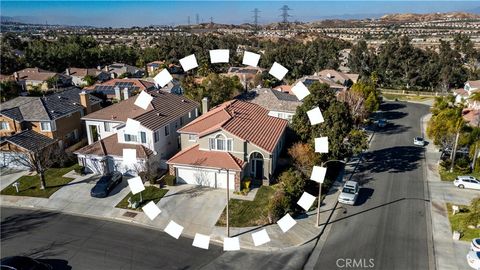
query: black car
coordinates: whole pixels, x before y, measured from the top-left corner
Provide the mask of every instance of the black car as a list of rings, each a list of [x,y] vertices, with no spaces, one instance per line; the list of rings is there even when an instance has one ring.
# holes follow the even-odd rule
[[[6,257],[0,260],[0,269],[3,270],[52,270],[53,268],[49,265],[38,261],[29,257],[23,256],[14,256],[10,257]]]
[[[123,177],[121,173],[119,172],[114,172],[102,176],[98,181],[91,191],[91,195],[92,197],[103,198],[108,196],[109,192],[113,190],[118,184],[122,182]]]

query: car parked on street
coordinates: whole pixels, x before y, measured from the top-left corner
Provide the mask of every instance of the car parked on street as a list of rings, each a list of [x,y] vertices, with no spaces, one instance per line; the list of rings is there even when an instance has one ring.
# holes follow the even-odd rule
[[[423,137],[415,137],[414,140],[414,145],[423,146],[425,145],[425,142]]]
[[[453,183],[456,187],[464,189],[462,188],[475,189],[480,190],[480,181],[475,178],[476,177],[470,176],[457,176]]]
[[[474,268],[472,269],[480,270],[480,251],[471,251],[467,254],[466,259],[467,257],[467,261],[470,267]]]
[[[92,197],[103,198],[107,197],[108,195],[116,186],[122,182],[123,178],[122,174],[116,171],[102,176],[98,181],[91,191],[91,195]]]
[[[340,194],[338,198],[338,202],[345,204],[351,205],[355,205],[359,192],[359,186],[357,182],[351,181],[347,181],[344,185]]]
[[[53,268],[52,266],[47,264],[25,256],[14,256],[10,257],[6,257],[0,260],[0,269],[3,270],[52,270]]]
[[[471,245],[471,250],[479,252],[480,250],[480,238],[474,238],[473,240],[472,238]]]

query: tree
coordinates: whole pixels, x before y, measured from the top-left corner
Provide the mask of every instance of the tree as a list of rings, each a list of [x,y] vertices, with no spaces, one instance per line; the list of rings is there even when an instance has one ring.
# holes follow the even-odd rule
[[[307,175],[310,173],[314,165],[318,163],[318,155],[315,154],[312,144],[307,143],[297,142],[288,149],[288,154],[292,157],[295,167],[304,174]]]
[[[366,76],[368,77],[375,67],[375,57],[373,53],[369,50],[367,44],[365,40],[359,40],[352,48],[350,52],[348,61],[348,65],[352,72],[358,73],[362,76]]]
[[[281,174],[279,177],[279,186],[282,190],[285,197],[285,201],[288,206],[287,212],[295,211],[296,207],[297,209],[296,203],[303,193],[305,189],[305,176],[299,171],[294,170],[290,169]]]
[[[231,77],[224,76],[215,73],[211,73],[204,79],[200,85],[195,82],[195,79],[190,76],[185,79],[182,83],[182,88],[185,89],[185,95],[190,98],[200,103],[203,97],[208,97],[210,101],[211,107],[215,106],[232,99],[235,96],[242,92],[243,87],[239,80],[237,76]]]
[[[21,90],[21,87],[14,81],[4,81],[0,82],[0,100],[3,102],[18,96]]]
[[[59,78],[57,76],[53,76],[51,77],[46,80],[47,86],[49,88],[57,88],[58,84],[58,82]]]
[[[351,91],[341,91],[337,96],[338,100],[345,103],[348,107],[352,116],[354,119],[356,124],[362,123],[366,118],[368,116],[368,112],[365,105],[365,99],[363,96],[363,94],[357,91],[353,91],[349,90]]]
[[[84,76],[83,80],[86,82],[87,86],[91,86],[91,85],[95,84],[96,80],[97,79],[93,76],[91,75],[88,75]]]

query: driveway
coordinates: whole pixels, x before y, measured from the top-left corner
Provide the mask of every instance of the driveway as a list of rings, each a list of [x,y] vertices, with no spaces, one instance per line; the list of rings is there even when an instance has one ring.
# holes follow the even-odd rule
[[[71,172],[66,175],[66,177],[75,177],[76,179],[63,187],[56,192],[47,200],[43,202],[43,206],[52,209],[56,209],[61,211],[87,213],[93,215],[99,215],[104,216],[113,211],[115,206],[130,192],[128,185],[127,179],[124,175],[123,182],[113,189],[107,198],[95,198],[90,196],[90,192],[100,177],[99,175],[95,175],[79,176]]]
[[[216,223],[226,205],[226,190],[222,189],[217,189],[192,185],[181,185],[173,187],[169,187],[169,192],[162,198],[158,204],[159,207],[162,211],[161,215],[166,217],[185,227],[185,231],[193,231],[205,234],[211,234]]]
[[[471,201],[475,198],[480,197],[480,190],[464,189],[460,189],[453,185],[453,182],[439,181],[430,181],[429,186],[431,194],[431,199],[434,201],[440,201],[446,203],[450,203],[462,205],[469,205]]]

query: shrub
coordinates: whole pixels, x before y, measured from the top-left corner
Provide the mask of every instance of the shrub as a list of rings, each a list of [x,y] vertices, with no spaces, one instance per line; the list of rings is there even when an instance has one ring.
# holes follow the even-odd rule
[[[74,169],[75,173],[82,175],[83,175],[85,171],[85,167],[83,166],[79,166],[81,167],[75,167]]]
[[[305,189],[305,180],[303,174],[299,171],[291,169],[282,173],[279,177],[280,188],[283,190],[285,196],[288,203],[288,209],[293,211],[297,208],[296,203],[304,191]]]
[[[176,184],[176,177],[172,175],[167,175],[162,179],[164,180],[166,185],[173,186]]]
[[[471,169],[470,167],[470,163],[468,159],[464,158],[460,158],[455,161],[455,170],[461,173],[470,173]]]
[[[288,199],[285,195],[284,191],[281,189],[277,189],[273,195],[270,199],[267,206],[268,215],[268,219],[270,223],[274,223],[276,222],[287,213],[287,209],[289,208],[289,203]]]

